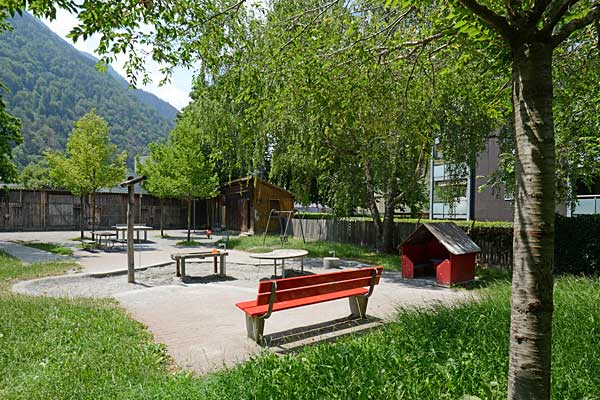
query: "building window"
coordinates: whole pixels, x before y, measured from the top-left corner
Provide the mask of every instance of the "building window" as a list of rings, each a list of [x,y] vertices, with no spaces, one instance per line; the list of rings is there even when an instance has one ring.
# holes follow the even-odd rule
[[[582,195],[577,197],[578,201],[575,206],[572,212],[572,215],[583,215],[600,214],[600,195]]]

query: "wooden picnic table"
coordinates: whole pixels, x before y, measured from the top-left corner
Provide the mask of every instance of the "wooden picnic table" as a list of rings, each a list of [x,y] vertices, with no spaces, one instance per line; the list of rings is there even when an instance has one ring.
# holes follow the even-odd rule
[[[217,265],[219,265],[219,276],[226,276],[226,256],[229,254],[225,251],[217,250],[182,253],[171,254],[171,258],[176,262],[176,275],[182,279],[186,276],[185,263],[186,259],[196,258],[197,259],[213,258],[214,272],[216,275],[217,271]]]
[[[274,275],[276,275],[277,264],[277,260],[281,260],[282,277],[286,276],[285,275],[285,260],[288,259],[300,258],[301,267],[301,271],[303,274],[303,261],[305,256],[308,255],[308,251],[299,249],[278,249],[268,253],[261,253],[251,254],[250,257],[252,258],[264,260],[274,260]]]
[[[104,237],[105,241],[105,246],[103,247],[108,248],[108,244],[110,241],[112,237],[116,236],[117,235],[113,232],[93,232],[92,234],[92,238],[96,241],[97,245],[97,247],[102,248],[102,240]]]
[[[153,228],[149,226],[143,225],[134,225],[133,228],[136,233],[136,238],[139,243],[140,239],[140,231],[144,231],[144,241],[147,241],[147,231],[152,230]],[[119,239],[119,232],[123,231],[123,239],[126,239],[127,225],[125,224],[118,224],[112,227],[115,229],[116,233],[116,239]]]

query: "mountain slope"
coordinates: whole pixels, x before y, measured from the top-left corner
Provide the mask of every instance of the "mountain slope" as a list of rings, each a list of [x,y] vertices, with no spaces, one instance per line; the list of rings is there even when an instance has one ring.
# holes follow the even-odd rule
[[[78,51],[32,16],[27,14],[10,20],[14,30],[0,35],[0,80],[10,91],[4,95],[9,112],[22,119],[25,143],[13,151],[18,165],[22,166],[39,158],[45,148],[63,149],[74,122],[92,108],[96,108],[98,114],[105,118],[111,127],[111,140],[121,150],[127,150],[130,164],[136,154],[145,154],[147,143],[165,138],[174,124],[174,113],[167,104],[149,94],[136,94],[136,90],[128,89],[125,81],[107,73],[97,71],[95,59]]]
[[[177,109],[169,103],[161,99],[157,96],[143,90],[130,89],[128,81],[119,74],[111,67],[109,65],[107,72],[110,75],[114,77],[116,81],[121,83],[126,88],[133,93],[133,95],[147,105],[155,109],[163,117],[169,120],[175,120],[178,113]],[[97,63],[99,59],[88,53],[82,52],[80,53]]]

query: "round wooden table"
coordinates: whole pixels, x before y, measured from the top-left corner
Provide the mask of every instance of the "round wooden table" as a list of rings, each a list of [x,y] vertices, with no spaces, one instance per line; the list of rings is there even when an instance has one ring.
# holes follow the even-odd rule
[[[274,260],[274,275],[276,275],[277,264],[277,260],[281,260],[282,277],[285,277],[285,260],[288,259],[300,258],[301,266],[301,272],[303,272],[303,260],[306,255],[308,255],[308,251],[299,249],[280,249],[267,253],[261,253],[251,254],[250,257],[255,259],[268,260]]]

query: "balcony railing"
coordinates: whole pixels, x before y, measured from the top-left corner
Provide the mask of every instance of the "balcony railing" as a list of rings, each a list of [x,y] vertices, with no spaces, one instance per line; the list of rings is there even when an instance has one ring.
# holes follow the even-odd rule
[[[577,197],[578,201],[571,215],[581,215],[600,214],[600,195],[581,195]]]

